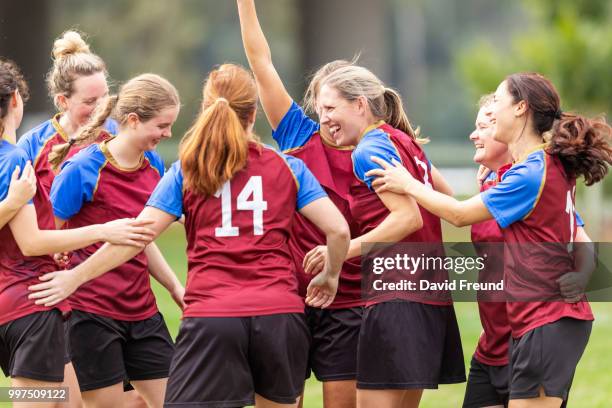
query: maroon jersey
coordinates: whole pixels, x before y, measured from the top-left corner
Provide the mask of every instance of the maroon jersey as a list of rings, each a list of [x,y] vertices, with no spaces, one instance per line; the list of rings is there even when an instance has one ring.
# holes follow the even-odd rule
[[[178,217],[184,213],[187,238],[188,273],[185,298],[186,307],[182,316],[189,317],[240,317],[286,313],[304,313],[304,302],[297,292],[297,282],[293,261],[288,244],[295,212],[317,199],[324,197],[325,193],[302,162],[296,158],[282,155],[271,148],[250,142],[246,168],[236,173],[214,196],[206,196],[183,188],[183,175],[180,162],[175,162],[161,181],[147,204]]]
[[[568,177],[558,157],[547,154],[543,144],[530,153],[522,160],[514,164],[503,176],[501,182],[481,194],[484,203],[502,228],[506,249],[506,264],[504,280],[507,292],[511,299],[537,301],[511,301],[506,304],[513,337],[517,338],[534,328],[568,317],[583,320],[593,320],[593,315],[586,299],[572,304],[561,301],[560,290],[556,280],[564,274],[574,270],[573,257],[568,248],[568,244],[574,241],[577,225],[574,202],[575,196],[575,179]]]
[[[352,155],[353,165],[356,178],[350,189],[349,203],[353,217],[358,225],[360,236],[374,229],[389,215],[389,211],[371,187],[374,178],[365,175],[368,171],[380,167],[371,160],[371,156],[377,156],[389,162],[396,160],[401,163],[416,179],[433,189],[433,182],[431,174],[430,163],[424,152],[415,140],[400,130],[396,129],[381,121],[367,129]],[[441,223],[439,218],[425,209],[419,206],[419,210],[423,221],[422,228],[403,238],[400,242],[430,243],[431,251],[430,256],[443,256]],[[452,304],[450,292],[441,290],[427,295],[405,292],[395,292],[391,297],[399,297],[418,302],[441,305],[447,305]],[[423,271],[419,270],[415,276],[425,277],[437,282],[442,282],[449,277],[445,271]],[[369,305],[389,299],[389,295],[367,300]]]
[[[35,305],[34,300],[27,299],[30,293],[27,287],[40,283],[38,278],[46,273],[57,270],[54,260],[49,256],[26,257],[22,253],[7,223],[0,231],[0,325],[9,322],[36,312],[48,310],[51,308]],[[6,141],[0,139],[0,200],[6,199],[12,174],[16,166],[23,169],[28,159],[26,153],[21,149]],[[43,229],[54,229],[54,222],[52,218],[39,218]],[[69,311],[68,302],[62,302],[55,306],[64,312]]]
[[[29,131],[20,138],[17,145],[25,151],[34,168],[37,181],[37,190],[33,201],[36,208],[40,229],[55,229],[55,225],[53,221],[53,212],[50,203],[49,193],[56,173],[49,162],[49,155],[53,148],[57,145],[63,144],[68,142],[68,136],[59,123],[60,114],[58,113],[52,119],[46,121]],[[110,138],[117,131],[117,123],[113,120],[108,120],[105,124],[105,128],[108,132],[101,132],[95,143],[99,143]],[[73,156],[80,151],[83,147],[73,145],[66,158],[67,159]],[[44,220],[51,219],[51,224],[46,224]]]
[[[143,209],[148,199],[164,172],[163,161],[156,152],[145,152],[140,165],[133,169],[126,169],[119,166],[108,150],[106,143],[87,147],[66,162],[54,180],[51,191],[51,199],[55,216],[66,221],[68,229],[103,223],[117,219],[137,217]],[[157,312],[156,302],[151,289],[146,255],[142,252],[126,263],[84,284],[69,298],[71,306],[75,309],[105,316],[120,320],[134,321],[149,318]],[[74,252],[71,261],[72,267],[84,261],[101,247],[103,243],[98,243]]]
[[[483,364],[498,366],[509,364],[509,342],[511,331],[507,315],[505,302],[483,301],[479,300],[478,305],[480,318],[483,330],[478,342],[474,357]],[[471,228],[471,237],[478,251],[478,243],[503,243],[503,237],[500,228],[495,220],[490,220],[475,224]],[[481,192],[486,190],[496,185],[502,175],[511,165],[507,165],[500,168],[497,174],[493,173],[481,186]],[[503,275],[503,261],[499,264],[495,259],[491,262],[490,253],[486,268],[500,268],[499,275]],[[503,260],[503,246],[487,247],[488,251],[499,249],[501,253],[501,260]],[[494,274],[496,271],[488,271]]]
[[[358,229],[352,218],[348,202],[349,188],[354,180],[351,156],[353,148],[331,145],[323,139],[319,132],[319,124],[306,116],[302,109],[294,102],[273,133],[274,138],[283,152],[302,160],[320,183],[329,197],[343,215],[350,227],[352,236],[358,236]],[[308,220],[298,213],[293,224],[290,236],[289,245],[297,273],[299,294],[304,297],[312,275],[304,274],[303,261],[306,254],[317,246],[327,244],[324,234]],[[329,308],[335,309],[359,306],[364,304],[361,294],[361,272],[360,257],[356,257],[345,262],[342,267],[337,294]]]

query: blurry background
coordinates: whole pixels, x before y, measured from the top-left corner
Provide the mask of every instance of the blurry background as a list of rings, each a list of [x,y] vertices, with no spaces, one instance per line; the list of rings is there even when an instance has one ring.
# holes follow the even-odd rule
[[[476,193],[473,146],[467,138],[473,128],[479,95],[493,91],[506,74],[521,70],[538,71],[549,77],[560,91],[563,109],[595,114],[612,112],[612,2],[608,0],[541,0],[519,1],[487,0],[257,0],[260,21],[270,43],[275,64],[293,98],[300,101],[310,74],[321,64],[337,58],[349,59],[360,52],[360,62],[402,93],[409,117],[432,142],[425,147],[429,157],[445,174],[460,196]],[[168,165],[176,158],[177,144],[198,111],[202,81],[213,66],[228,61],[246,64],[234,0],[27,0],[0,0],[0,55],[15,60],[26,73],[32,95],[20,133],[49,118],[55,112],[44,85],[44,74],[50,69],[52,41],[68,28],[76,28],[87,34],[91,48],[105,60],[114,85],[146,70],[166,76],[180,91],[183,107],[172,140],[159,147]],[[607,406],[612,398],[612,377],[609,339],[612,334],[612,304],[595,304],[597,321],[589,348],[579,368],[570,406],[586,407]],[[585,190],[579,182],[578,210],[587,223],[586,229],[594,240],[612,241],[612,176],[603,183]],[[467,359],[472,355],[480,327],[474,304],[457,305]],[[162,247],[178,274],[184,278],[185,264],[183,232],[176,228],[161,238]],[[425,394],[423,407],[459,407],[464,385]],[[175,334],[179,312],[160,290],[160,306]],[[312,382],[306,397],[306,407],[320,406],[319,387]],[[256,130],[265,141],[273,144],[265,117],[260,113]],[[469,240],[468,231],[445,228],[447,241]]]

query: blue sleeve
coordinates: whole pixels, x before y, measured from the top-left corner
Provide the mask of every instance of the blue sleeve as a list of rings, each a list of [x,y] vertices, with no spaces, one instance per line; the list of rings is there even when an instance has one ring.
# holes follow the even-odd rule
[[[533,154],[524,162],[516,164],[509,169],[504,175],[501,182],[481,194],[482,199],[486,207],[496,220],[500,227],[506,228],[513,223],[524,219],[533,209],[536,205],[539,198],[540,191],[543,186],[545,173],[545,166],[544,157],[540,153]]]
[[[91,202],[98,182],[100,171],[105,162],[97,159],[90,154],[93,150],[94,145],[80,152],[63,164],[59,173],[54,179],[50,193],[50,197],[53,208],[54,215],[63,220],[67,220],[77,214],[86,202]]]
[[[104,129],[110,134],[114,136],[116,136],[118,132],[118,124],[114,119],[110,118],[105,122]]]
[[[311,172],[306,166],[303,161],[291,156],[286,155],[284,156],[288,163],[291,170],[296,178],[298,184],[297,203],[297,209],[299,210],[316,200],[323,197],[327,197],[327,195],[319,183]]]
[[[284,152],[288,150],[298,148],[306,144],[313,134],[319,130],[319,124],[308,117],[297,103],[293,102],[290,108],[281,121],[276,129],[272,132],[272,136],[279,146],[280,150]]]
[[[401,159],[395,147],[384,132],[375,128],[370,133],[366,134],[352,154],[353,165],[353,169],[356,176],[367,185],[370,190],[372,190],[372,184],[374,177],[364,175],[369,171],[373,169],[382,168],[370,159],[374,156],[381,158],[390,163],[394,159],[401,163]]]
[[[12,174],[17,166],[19,166],[22,173],[26,163],[29,159],[26,157],[26,153],[21,149],[12,147],[12,145],[6,146],[9,143],[0,139],[0,147],[6,147],[12,150],[6,157],[5,160],[0,161],[0,201],[4,200],[7,197],[11,181]],[[31,204],[32,200],[27,203]],[[6,144],[5,146],[1,145]],[[19,176],[21,176],[20,172]]]
[[[183,211],[183,179],[180,161],[176,161],[159,182],[149,199],[146,205],[157,208],[178,218],[182,217]]]
[[[145,155],[153,167],[157,170],[160,175],[160,177],[163,177],[165,172],[165,165],[163,160],[159,154],[155,151],[146,151]]]
[[[579,227],[584,227],[585,225],[584,221],[583,220],[580,216],[578,212],[576,211],[575,210],[576,221],[576,225]]]
[[[35,134],[29,133],[20,138],[17,143],[17,146],[23,150],[26,154],[28,158],[33,164],[38,152],[37,144],[35,140]]]

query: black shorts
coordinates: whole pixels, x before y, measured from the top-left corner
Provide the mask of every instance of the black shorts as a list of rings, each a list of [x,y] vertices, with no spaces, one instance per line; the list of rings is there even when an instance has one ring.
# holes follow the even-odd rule
[[[355,307],[343,309],[325,309],[306,307],[306,317],[312,340],[309,353],[309,368],[307,378],[311,369],[319,381],[355,380],[357,371],[357,350],[363,312],[364,307]]]
[[[150,318],[139,321],[122,321],[91,313],[73,310],[69,323],[68,334],[70,345],[69,349],[81,391],[87,391],[107,387],[127,380],[134,381],[158,379],[168,377],[170,364],[174,350],[173,343],[163,318],[159,312]]]
[[[511,340],[510,355],[510,399],[520,399],[535,398],[539,396],[539,389],[543,386],[546,396],[567,399],[577,365],[586,347],[592,328],[592,321],[569,318],[563,318],[557,321],[531,330],[519,338]]]
[[[365,309],[359,341],[358,360],[357,389],[437,389],[439,384],[461,383],[466,381],[462,347],[459,331],[453,306],[437,306],[400,300],[376,304]]]
[[[303,314],[291,313],[249,317],[196,317],[184,318],[180,327],[165,396],[165,407],[239,407],[254,404],[254,392],[271,401],[285,404],[294,403],[303,390],[309,347],[309,333]]]
[[[463,408],[478,408],[501,405],[508,407],[509,391],[509,365],[496,366],[485,364],[472,357],[468,379],[463,404]]]
[[[62,382],[64,377],[64,343],[63,318],[59,310],[55,309],[50,311],[38,312],[17,319],[0,326],[0,365],[5,376],[26,378],[35,380],[53,382]]]

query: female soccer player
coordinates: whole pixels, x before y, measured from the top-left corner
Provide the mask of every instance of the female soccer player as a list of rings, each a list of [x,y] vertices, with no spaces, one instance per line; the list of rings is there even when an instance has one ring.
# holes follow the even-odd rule
[[[155,219],[154,229],[159,233],[184,213],[187,238],[189,267],[184,312],[166,395],[166,407],[205,404],[275,406],[280,403],[295,407],[302,391],[307,363],[309,336],[304,316],[304,304],[297,292],[297,283],[288,242],[295,211],[299,211],[326,234],[329,253],[325,269],[310,282],[305,302],[314,307],[325,307],[332,303],[337,288],[338,276],[348,245],[349,235],[348,226],[339,212],[301,161],[259,143],[252,131],[256,115],[257,95],[255,82],[249,72],[237,65],[225,64],[211,72],[204,87],[201,114],[181,142],[179,158],[158,185],[141,216]],[[48,283],[40,285],[43,303],[55,303],[71,292],[80,283],[105,272],[137,253],[126,247],[104,247],[76,269],[57,275]]]
[[[273,64],[269,46],[258,21],[253,0],[238,0],[238,6],[244,47],[251,67],[254,73],[264,110],[273,131],[273,136],[283,152],[302,159],[315,176],[335,205],[340,209],[356,236],[358,230],[352,218],[348,203],[349,187],[354,179],[351,160],[352,146],[337,146],[331,137],[327,128],[310,119],[288,93]],[[324,405],[329,408],[355,406],[357,358],[357,347],[364,301],[361,295],[361,274],[359,254],[354,252],[351,258],[347,259],[341,270],[338,292],[333,304],[325,310],[307,307],[306,311],[307,319],[313,340],[311,346],[309,364],[317,379],[323,382]],[[303,296],[309,281],[324,265],[326,251],[323,234],[307,219],[297,215],[289,243],[298,274],[300,292]],[[316,100],[321,79],[337,68],[353,64],[347,61],[337,60],[323,66],[313,76],[305,96],[306,103],[312,111],[316,110]],[[398,235],[397,240],[404,236]]]
[[[48,196],[57,168],[68,155],[73,155],[84,146],[77,138],[78,130],[88,122],[97,105],[108,93],[106,65],[99,56],[91,52],[87,43],[82,39],[80,34],[74,31],[67,31],[55,41],[53,48],[53,66],[47,75],[47,84],[51,98],[59,112],[52,118],[30,130],[19,139],[18,146],[25,150],[33,164],[39,182],[43,187],[42,191],[38,191],[34,201],[35,205],[43,201],[48,201]],[[116,122],[111,120],[104,124],[109,133],[102,133],[103,137],[117,132]]]
[[[149,222],[124,220],[72,230],[54,231],[53,219],[38,218],[33,204],[27,204],[20,208],[7,225],[0,229],[0,341],[0,365],[5,375],[12,377],[12,385],[38,387],[57,385],[63,380],[64,372],[63,352],[64,340],[62,312],[70,310],[66,302],[59,304],[53,308],[37,305],[27,298],[27,287],[38,282],[38,277],[57,268],[52,258],[46,254],[77,249],[99,241],[105,241],[135,245],[142,249],[151,239],[151,231],[143,226]],[[27,87],[18,69],[12,62],[0,61],[0,126],[4,136],[0,143],[0,200],[6,197],[11,177],[17,167],[24,169],[24,178],[30,180],[34,178],[33,169],[27,162],[27,156],[23,150],[15,146],[16,132],[23,115],[23,100],[20,94],[27,95]]]
[[[46,78],[49,94],[59,112],[52,118],[33,128],[19,139],[18,146],[25,150],[29,159],[33,164],[40,187],[33,199],[39,216],[48,217],[43,212],[48,206],[39,204],[48,202],[52,182],[62,162],[93,142],[100,142],[111,137],[117,133],[117,123],[110,118],[104,125],[106,132],[100,132],[95,140],[81,140],[78,132],[89,120],[99,102],[108,94],[107,73],[104,61],[97,55],[91,52],[90,48],[78,32],[70,30],[65,32],[54,42],[52,54],[53,58],[53,65]],[[71,387],[70,407],[75,408],[82,406],[73,368],[66,352],[66,386]],[[62,260],[57,264],[65,266],[69,259],[69,254],[57,254],[55,260]],[[166,269],[164,258],[160,255],[155,257],[153,264]],[[164,275],[153,267],[151,272],[156,279]],[[148,251],[158,253],[157,248],[148,248]]]
[[[319,96],[322,124],[328,127],[336,143],[343,146],[356,145],[352,155],[352,164],[357,180],[350,187],[349,205],[362,235],[351,242],[351,250],[354,242],[423,242],[435,247],[440,245],[442,238],[440,221],[436,216],[417,206],[413,199],[403,200],[400,195],[372,192],[372,179],[364,174],[375,166],[369,159],[372,154],[395,158],[432,189],[435,182],[432,178],[430,164],[422,149],[403,109],[400,97],[393,89],[388,88],[374,75],[364,67],[350,66],[337,69],[323,79]],[[369,299],[360,332],[357,381],[357,402],[362,406],[418,406],[423,388],[437,388],[439,384],[465,381],[464,366],[459,333],[453,307],[448,293],[443,293],[439,299],[426,299],[420,294],[405,292],[387,294]],[[428,345],[427,351],[423,351],[423,343]]]
[[[69,227],[82,226],[121,216],[134,217],[139,214],[164,172],[163,161],[154,150],[161,140],[171,136],[171,127],[178,115],[180,103],[176,89],[166,80],[154,74],[143,74],[132,79],[122,86],[119,93],[108,98],[79,136],[80,140],[95,140],[110,115],[119,122],[119,134],[110,140],[86,148],[66,162],[54,180],[51,192],[54,213],[59,226],[66,222]],[[161,406],[163,399],[173,345],[164,321],[157,308],[149,280],[147,257],[151,246],[145,252],[107,274],[81,287],[70,299],[73,312],[67,328],[71,356],[85,404],[120,402],[122,397],[123,379],[127,378],[150,406]],[[183,289],[171,270],[166,267],[162,281],[172,282],[173,297],[180,301]],[[98,244],[74,252],[71,262],[76,266],[98,249]],[[90,339],[95,332],[95,340]]]
[[[268,44],[258,21],[253,0],[239,0],[238,4],[243,42],[250,66],[253,71],[264,111],[273,130],[273,136],[282,151],[303,161],[350,225],[352,219],[347,202],[348,188],[353,177],[350,159],[352,148],[336,146],[325,128],[310,119],[289,95],[273,64]],[[309,368],[323,384],[324,405],[329,408],[355,406],[355,383],[357,346],[362,313],[363,301],[361,295],[361,272],[359,258],[352,258],[343,264],[340,274],[338,291],[333,303],[326,309],[306,307],[306,316],[312,339],[309,354]],[[326,236],[304,216],[296,214],[289,240],[289,245],[297,273],[300,295],[305,297],[307,285],[313,276],[314,265],[303,266],[304,257],[312,249],[325,243]],[[320,78],[339,66],[350,65],[348,61],[335,61],[324,66],[316,73],[309,88],[316,89]]]
[[[368,172],[371,177],[380,176],[373,184],[380,190],[402,192],[415,198],[422,206],[458,226],[495,219],[500,226],[512,263],[507,263],[504,271],[506,290],[511,299],[507,304],[507,312],[512,331],[510,366],[510,406],[560,406],[567,398],[574,372],[588,341],[593,318],[589,305],[583,295],[574,304],[560,301],[559,277],[573,270],[574,260],[566,245],[575,241],[577,221],[574,208],[575,179],[583,175],[588,186],[603,179],[612,160],[612,150],[609,145],[611,127],[603,119],[588,119],[577,114],[561,112],[559,95],[550,81],[537,73],[519,73],[508,76],[496,89],[493,106],[494,139],[508,145],[514,163],[497,185],[470,199],[462,202],[427,190],[409,174],[398,166],[391,166],[378,158],[373,159],[386,169]],[[549,299],[558,301],[536,301]]]

